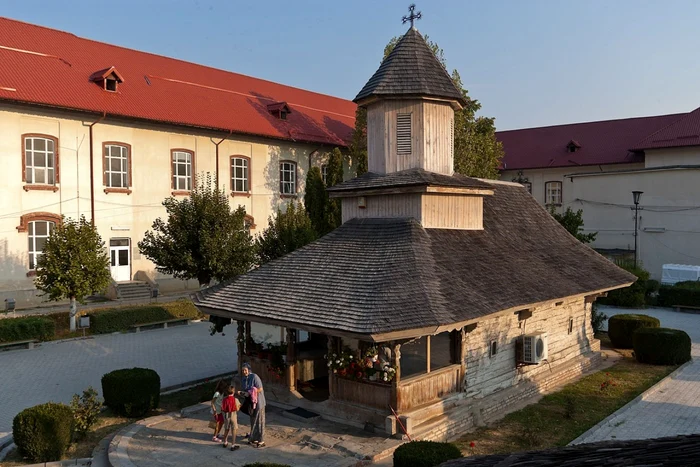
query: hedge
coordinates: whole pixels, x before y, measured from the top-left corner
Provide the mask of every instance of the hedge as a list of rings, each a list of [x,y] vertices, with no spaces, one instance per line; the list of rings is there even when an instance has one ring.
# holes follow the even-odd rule
[[[622,349],[633,348],[633,334],[637,329],[647,327],[656,328],[660,328],[660,321],[656,318],[650,316],[638,314],[621,314],[610,317],[608,321],[608,335],[614,347]]]
[[[660,287],[658,299],[658,305],[661,306],[672,307],[677,305],[693,307],[700,307],[700,281],[686,281],[684,282],[679,282],[672,286],[666,285]]]
[[[25,409],[13,418],[13,440],[18,450],[20,455],[34,462],[46,462],[59,461],[66,451],[70,444],[74,426],[74,420],[72,411],[67,405],[52,402]]]
[[[159,374],[153,370],[141,368],[115,370],[104,375],[101,380],[104,404],[116,412],[131,417],[140,417],[159,406],[159,401],[161,384]]]
[[[432,467],[437,466],[449,460],[463,457],[460,450],[454,444],[429,441],[412,441],[398,447],[395,451],[393,457],[393,463],[394,467]]]
[[[628,287],[620,289],[613,290],[608,293],[607,297],[598,298],[597,301],[602,304],[615,306],[637,308],[643,308],[645,305],[645,299],[647,295],[647,282],[650,276],[649,272],[638,266],[626,263],[621,263],[618,266],[637,276],[638,280]]]
[[[195,319],[201,317],[201,314],[189,300],[178,300],[178,301],[161,305],[148,306],[128,308],[118,308],[95,311],[90,313],[91,319],[91,332],[98,334],[127,331],[133,325],[166,320],[177,318],[184,318]]]
[[[641,328],[634,332],[633,341],[634,355],[638,362],[659,365],[672,365],[685,363],[691,359],[691,340],[688,334],[681,330],[665,328]]]
[[[11,318],[0,319],[0,342],[9,342],[35,339],[43,341],[53,338],[55,331],[55,325],[53,320],[39,316],[27,316],[29,317]]]

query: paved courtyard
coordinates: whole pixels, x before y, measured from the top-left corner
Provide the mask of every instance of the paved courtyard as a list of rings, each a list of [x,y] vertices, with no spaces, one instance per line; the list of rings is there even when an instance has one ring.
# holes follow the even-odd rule
[[[598,309],[610,316],[623,313],[639,313],[657,317],[661,322],[661,326],[685,330],[691,337],[693,344],[692,351],[693,361],[648,391],[641,397],[621,409],[571,443],[577,444],[608,440],[646,439],[669,436],[700,433],[700,315],[676,312],[665,309],[653,308],[645,310],[631,310],[601,307]]]
[[[78,340],[47,342],[35,349],[0,352],[0,430],[0,435],[11,430],[12,418],[24,408],[49,401],[68,403],[74,393],[80,393],[90,385],[101,391],[101,375],[119,368],[144,367],[156,370],[160,374],[162,387],[167,387],[232,371],[237,367],[235,338],[233,333],[209,335],[209,323],[203,322],[174,328],[133,333],[104,335]]]

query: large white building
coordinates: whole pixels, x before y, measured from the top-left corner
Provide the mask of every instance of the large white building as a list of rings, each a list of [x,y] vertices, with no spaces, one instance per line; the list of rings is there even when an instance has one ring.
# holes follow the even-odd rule
[[[563,125],[498,132],[496,137],[504,143],[505,155],[502,165],[502,179],[523,183],[541,204],[555,206],[561,210],[570,207],[574,210],[582,209],[586,232],[598,232],[593,247],[611,257],[633,257],[635,240],[635,206],[632,191],[641,191],[638,208],[637,249],[638,260],[654,279],[661,279],[662,265],[670,263],[700,265],[700,108],[689,113]]]
[[[51,229],[63,217],[92,219],[110,251],[112,277],[117,283],[135,279],[156,282],[162,292],[185,287],[189,284],[156,274],[153,264],[140,254],[137,245],[156,218],[166,215],[161,201],[170,196],[187,196],[200,174],[218,174],[220,183],[231,193],[231,205],[246,207],[252,234],[261,231],[270,216],[285,199],[302,199],[305,174],[311,165],[321,166],[333,147],[346,147],[352,131],[356,106],[352,102],[250,77],[80,38],[75,35],[0,17],[0,200],[0,299],[15,298],[19,306],[40,300],[32,282],[36,260]]]

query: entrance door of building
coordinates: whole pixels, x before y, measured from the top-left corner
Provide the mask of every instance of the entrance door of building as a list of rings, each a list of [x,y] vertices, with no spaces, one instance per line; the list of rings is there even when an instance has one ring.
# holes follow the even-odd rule
[[[110,269],[112,277],[116,282],[128,281],[131,280],[131,271],[130,238],[114,238],[110,240]]]

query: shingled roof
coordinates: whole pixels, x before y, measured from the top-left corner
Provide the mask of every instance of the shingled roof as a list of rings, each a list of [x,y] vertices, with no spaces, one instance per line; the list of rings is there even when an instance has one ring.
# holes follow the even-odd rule
[[[632,150],[640,150],[679,147],[700,146],[700,108],[698,108],[679,119],[655,132],[633,146]]]
[[[639,440],[615,440],[570,446],[545,450],[483,456],[471,456],[446,462],[439,467],[503,467],[507,466],[530,467],[542,467],[555,466],[559,467],[608,466],[684,466],[697,465],[700,458],[700,435],[686,435],[673,437]]]
[[[459,174],[452,176],[431,172],[418,168],[412,168],[401,171],[383,174],[368,172],[358,177],[346,181],[327,189],[331,193],[341,193],[365,190],[417,186],[433,186],[462,188],[493,189],[491,185],[478,179],[464,176]]]
[[[467,104],[463,95],[455,86],[450,76],[431,50],[422,35],[415,29],[411,27],[398,42],[391,53],[384,59],[379,68],[362,89],[353,101],[357,103],[372,96],[389,97],[429,96],[454,100],[463,105]]]
[[[233,280],[196,293],[193,297],[196,306],[213,315],[293,326],[303,329],[336,331],[370,336],[395,331],[432,328],[464,322],[504,310],[571,296],[621,287],[636,279],[572,237],[519,185],[494,181],[495,195],[484,198],[484,230],[425,229],[413,218],[352,219],[319,240]]]

